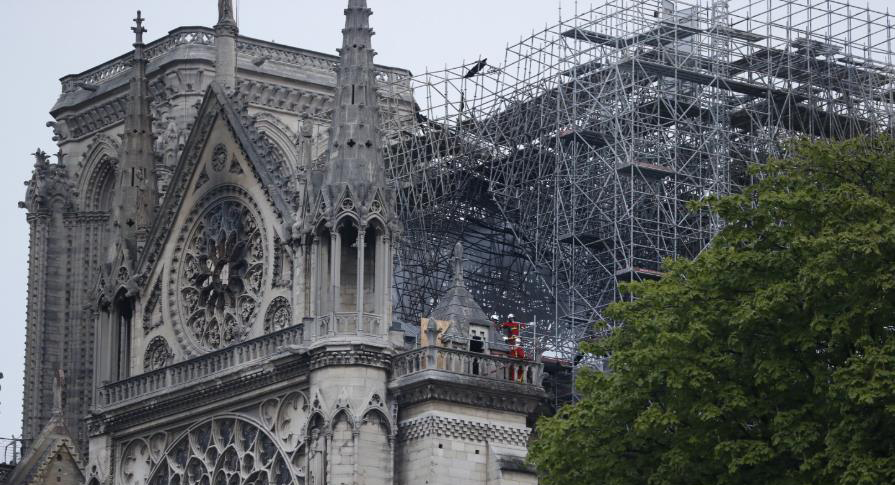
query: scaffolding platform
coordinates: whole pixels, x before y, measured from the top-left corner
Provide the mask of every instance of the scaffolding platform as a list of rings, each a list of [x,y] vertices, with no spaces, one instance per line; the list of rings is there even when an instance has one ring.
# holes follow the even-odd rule
[[[620,281],[632,281],[653,280],[657,280],[664,276],[662,272],[650,269],[634,267],[621,268],[615,272],[615,277]]]
[[[604,45],[616,48],[622,48],[634,45],[642,45],[656,47],[682,41],[702,32],[701,30],[678,23],[666,22],[660,22],[658,26],[650,30],[627,37],[621,38],[608,35],[593,31],[576,28],[563,32],[563,36],[592,43],[598,45]]]
[[[558,242],[562,244],[569,245],[582,246],[586,247],[592,251],[599,252],[605,251],[611,248],[612,241],[604,234],[593,231],[588,231],[581,233],[573,234],[569,233],[563,234],[558,237]]]
[[[566,142],[576,141],[585,143],[593,147],[600,147],[605,146],[611,143],[612,139],[604,133],[589,129],[573,129],[569,130],[560,131],[560,139]]]
[[[672,168],[644,162],[633,162],[620,165],[616,170],[619,175],[624,176],[630,176],[636,174],[644,178],[652,180],[659,180],[667,177],[671,177],[675,176],[677,172]]]

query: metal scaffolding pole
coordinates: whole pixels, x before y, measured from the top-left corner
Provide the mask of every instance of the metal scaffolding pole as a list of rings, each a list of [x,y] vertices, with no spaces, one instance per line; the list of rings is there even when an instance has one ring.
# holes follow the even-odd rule
[[[410,85],[384,86],[388,138],[387,167],[397,191],[406,233],[398,256],[395,295],[397,314],[408,323],[428,314],[450,279],[450,249],[459,239],[467,246],[467,280],[487,313],[512,314],[530,323],[526,346],[569,366],[581,359],[579,344],[612,330],[615,323],[605,319],[604,308],[622,298],[620,283],[661,277],[663,259],[697,257],[723,225],[714,215],[691,209],[690,202],[738,191],[752,182],[746,167],[787,155],[787,142],[795,138],[836,139],[891,132],[895,92],[890,15],[840,1],[731,0],[725,1],[612,0],[507,47],[505,62],[491,67],[478,62],[417,76]],[[414,109],[389,104],[414,99]]]

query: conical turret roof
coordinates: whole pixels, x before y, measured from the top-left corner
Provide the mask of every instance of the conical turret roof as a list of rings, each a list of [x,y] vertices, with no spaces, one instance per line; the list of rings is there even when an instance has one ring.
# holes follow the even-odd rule
[[[430,319],[453,322],[445,333],[445,337],[468,338],[470,324],[490,326],[490,320],[466,287],[463,274],[463,248],[461,243],[457,243],[454,250],[454,274],[452,287],[439,299],[438,304],[430,315]]]

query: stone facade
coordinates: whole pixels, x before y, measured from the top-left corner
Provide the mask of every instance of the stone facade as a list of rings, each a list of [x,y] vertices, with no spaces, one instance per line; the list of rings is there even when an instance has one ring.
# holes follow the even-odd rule
[[[421,483],[516,484],[537,482],[524,460],[529,431],[525,421],[541,397],[540,364],[503,356],[483,314],[462,283],[462,250],[458,250],[455,283],[432,321],[425,329],[425,347],[391,323],[394,251],[402,236],[393,189],[384,176],[382,119],[398,115],[382,106],[402,106],[411,114],[413,99],[381,100],[397,91],[387,86],[409,82],[409,72],[374,65],[369,10],[365,0],[349,0],[340,58],[240,37],[229,0],[220,0],[217,27],[177,29],[158,41],[143,44],[142,15],[137,16],[135,51],[79,75],[62,78],[63,92],[52,113],[60,151],[56,164],[39,150],[25,203],[31,230],[24,436],[32,440],[50,416],[52,369],[67,368],[71,378],[64,413],[79,449],[86,450],[85,484],[410,484]]]

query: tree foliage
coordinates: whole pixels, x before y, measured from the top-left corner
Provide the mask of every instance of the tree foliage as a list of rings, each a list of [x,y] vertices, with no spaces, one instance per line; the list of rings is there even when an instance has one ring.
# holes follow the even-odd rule
[[[791,157],[760,166],[761,180],[742,193],[701,203],[703,209],[715,211],[727,224],[712,243],[696,260],[667,261],[662,280],[627,285],[634,299],[611,306],[609,316],[625,324],[605,340],[588,346],[588,352],[611,356],[612,373],[585,372],[578,381],[581,402],[564,407],[555,417],[541,419],[529,456],[547,485],[797,484],[874,485],[895,482],[895,184],[895,141],[884,138],[794,144]]]

